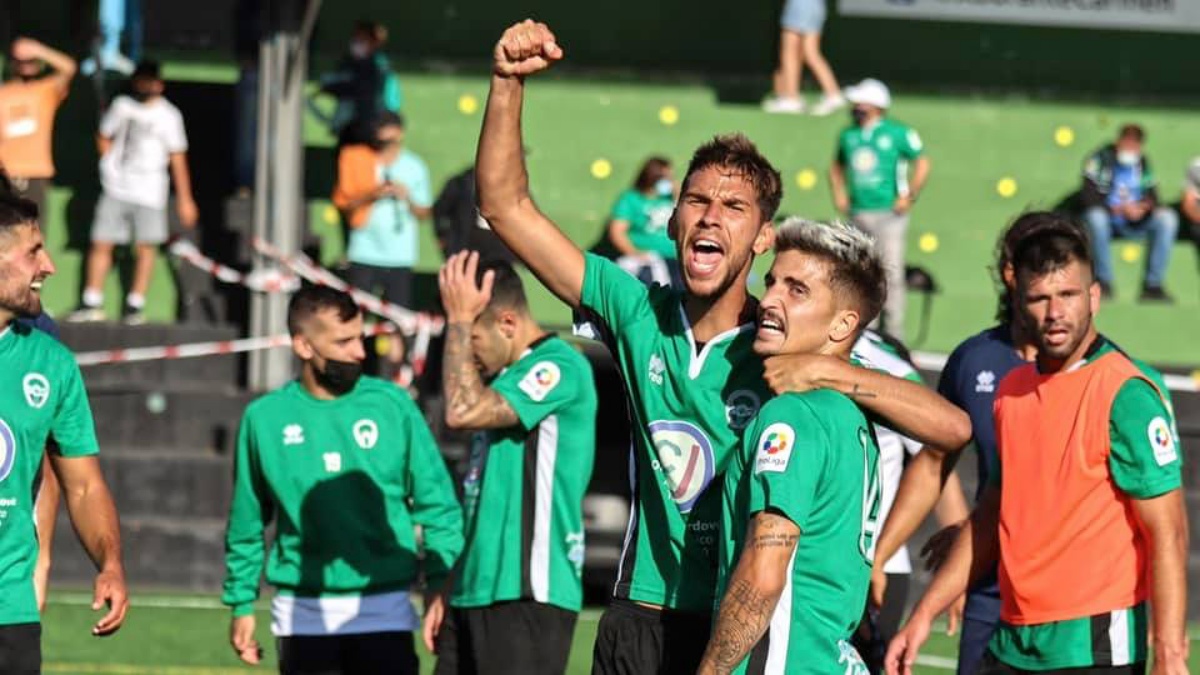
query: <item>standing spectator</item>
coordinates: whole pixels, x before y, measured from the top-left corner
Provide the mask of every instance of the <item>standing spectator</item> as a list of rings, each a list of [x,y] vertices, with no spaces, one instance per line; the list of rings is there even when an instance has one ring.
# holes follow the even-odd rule
[[[891,104],[890,91],[881,81],[867,79],[846,90],[846,99],[852,103],[853,124],[841,132],[830,176],[834,200],[837,210],[849,215],[854,225],[875,236],[887,274],[889,291],[882,316],[882,330],[899,339],[904,340],[905,282],[905,250],[910,211],[929,175],[930,162],[923,152],[923,143],[916,130],[886,116]]]
[[[826,0],[786,0],[782,15],[779,60],[779,65],[773,75],[774,93],[762,104],[766,112],[798,114],[806,111],[806,105],[800,94],[804,62],[808,63],[823,92],[821,100],[812,108],[811,113],[817,116],[826,116],[847,104],[841,92],[834,74],[822,53],[820,45],[822,27],[826,18]]]
[[[281,673],[390,673],[414,675],[419,671],[412,633],[421,624],[408,592],[423,571],[428,584],[440,588],[462,547],[462,514],[444,461],[419,409],[408,395],[390,383],[363,376],[363,316],[350,295],[327,287],[309,286],[295,293],[288,308],[288,327],[295,355],[303,362],[300,378],[254,401],[246,410],[239,433],[234,468],[234,485],[226,538],[226,577],[222,601],[232,609],[230,643],[241,660],[256,665],[263,656],[255,637],[254,601],[258,598],[264,558],[264,531],[273,519],[277,527],[266,568],[266,580],[279,590],[272,602],[272,631],[277,638]],[[423,557],[416,541],[416,527],[423,528]]]
[[[679,266],[675,241],[671,237],[668,230],[676,199],[676,190],[670,161],[662,157],[650,157],[642,166],[632,186],[621,193],[613,207],[607,229],[610,241],[620,255],[617,261],[621,267],[647,284],[655,282],[665,286],[681,287]]]
[[[10,54],[10,77],[0,88],[0,165],[21,195],[36,202],[41,218],[46,218],[46,194],[55,172],[52,148],[52,139],[56,112],[69,93],[71,81],[76,72],[76,62],[65,54],[31,39],[19,38],[12,43]]]
[[[1096,264],[1096,276],[1105,299],[1113,296],[1113,269],[1110,245],[1113,238],[1149,238],[1149,254],[1140,297],[1140,301],[1173,302],[1172,297],[1164,290],[1164,282],[1179,224],[1177,213],[1168,207],[1160,205],[1157,192],[1157,181],[1143,152],[1145,133],[1142,127],[1135,124],[1121,126],[1116,142],[1102,147],[1089,156],[1084,168],[1081,200],[1085,210],[1084,215],[1091,234],[1092,256]]]
[[[340,152],[338,178],[333,197],[351,231],[349,236],[347,282],[360,289],[373,291],[380,286],[387,301],[407,307],[411,305],[412,271],[419,252],[418,221],[432,215],[429,172],[422,159],[404,147],[405,129],[403,118],[396,113],[384,112],[374,121],[371,145],[357,144],[344,147]]]
[[[364,129],[382,112],[400,113],[402,97],[399,81],[381,49],[387,40],[387,30],[382,24],[365,20],[356,22],[347,53],[333,72],[323,75],[320,81],[321,91],[337,98],[336,110],[329,124],[330,132],[339,139],[339,145],[363,140],[349,137],[345,134]]]
[[[479,252],[481,264],[496,262],[512,263],[516,258],[490,228],[490,224],[481,216],[477,204],[474,165],[447,180],[433,206],[434,227],[443,256],[447,259],[460,251],[469,250]]]
[[[80,307],[66,319],[78,322],[105,320],[103,286],[111,267],[114,246],[135,243],[136,259],[132,283],[124,302],[123,321],[131,325],[144,323],[145,299],[159,246],[168,239],[168,207],[170,178],[174,179],[178,214],[181,224],[188,229],[196,225],[198,212],[192,193],[187,157],[187,141],[182,115],[163,95],[164,87],[158,62],[145,61],[139,64],[131,80],[132,94],[117,96],[101,121],[98,140],[102,194],[96,208],[84,290]]]

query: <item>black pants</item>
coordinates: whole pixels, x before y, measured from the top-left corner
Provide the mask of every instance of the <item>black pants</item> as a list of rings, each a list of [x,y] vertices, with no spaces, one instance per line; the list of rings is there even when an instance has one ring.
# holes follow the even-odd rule
[[[567,666],[577,613],[547,604],[531,601],[512,601],[481,608],[451,610],[438,636],[436,675],[562,675]]]
[[[888,644],[899,628],[909,593],[910,575],[887,573],[888,582],[882,606],[877,613],[869,609],[864,615],[863,621],[853,636],[852,643],[873,675],[882,672],[884,658]]]
[[[415,652],[412,632],[407,631],[325,636],[292,636],[278,638],[279,671],[285,675],[418,675],[419,663]]]
[[[1141,662],[1123,666],[1095,666],[1038,671],[1032,671],[1016,668],[1000,662],[989,649],[985,656],[978,675],[1144,675],[1146,671],[1146,662]]]
[[[593,675],[674,675],[680,673],[694,673],[700,664],[710,635],[712,618],[709,614],[655,610],[624,600],[614,600],[600,620],[593,655]]]
[[[0,673],[7,675],[37,675],[41,672],[42,659],[40,641],[42,631],[40,623],[26,623],[0,626]]]
[[[401,267],[381,267],[354,263],[350,263],[347,268],[345,277],[347,283],[361,290],[374,294],[382,293],[383,298],[389,302],[410,309],[412,304],[412,296],[413,274],[411,268]]]

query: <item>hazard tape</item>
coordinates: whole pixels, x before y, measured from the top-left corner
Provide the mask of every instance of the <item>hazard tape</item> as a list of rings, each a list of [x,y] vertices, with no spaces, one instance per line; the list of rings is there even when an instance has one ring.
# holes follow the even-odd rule
[[[1163,375],[1164,383],[1170,391],[1192,393],[1200,392],[1200,371],[1196,371],[1190,376],[1186,375],[1168,374]],[[939,372],[943,370],[948,360],[948,355],[923,352],[912,352],[913,361],[920,368]]]
[[[176,239],[167,246],[168,252],[184,261],[205,272],[222,282],[240,285],[253,291],[270,294],[282,292],[291,292],[297,290],[301,283],[300,278],[294,275],[281,273],[276,270],[261,270],[249,273],[244,273],[231,267],[221,264],[202,254],[191,241],[183,239]]]

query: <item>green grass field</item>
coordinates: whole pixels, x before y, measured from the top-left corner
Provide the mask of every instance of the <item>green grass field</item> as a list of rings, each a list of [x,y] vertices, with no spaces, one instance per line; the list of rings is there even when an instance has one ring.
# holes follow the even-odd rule
[[[90,595],[66,592],[52,595],[44,619],[43,648],[45,673],[66,673],[120,675],[213,675],[254,671],[236,658],[227,642],[228,612],[213,599],[198,596],[181,598],[146,594],[136,596],[125,626],[114,636],[101,639],[92,637],[89,631],[97,616],[90,608]],[[590,672],[591,652],[600,610],[588,608],[580,615],[572,650],[567,675],[585,675]],[[939,630],[925,647],[917,672],[924,675],[953,672],[958,638],[948,638]],[[258,614],[258,639],[263,643],[267,662],[258,670],[273,669],[275,656],[269,630],[269,612],[261,610]],[[432,673],[434,660],[422,647],[418,647],[423,673]],[[1193,650],[1191,672],[1200,672],[1200,650]]]

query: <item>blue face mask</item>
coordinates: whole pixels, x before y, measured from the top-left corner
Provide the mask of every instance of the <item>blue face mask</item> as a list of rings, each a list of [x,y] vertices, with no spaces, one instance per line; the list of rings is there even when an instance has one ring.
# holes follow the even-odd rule
[[[660,178],[655,184],[655,190],[660,196],[667,197],[672,197],[674,193],[674,186],[671,180],[667,178]]]

